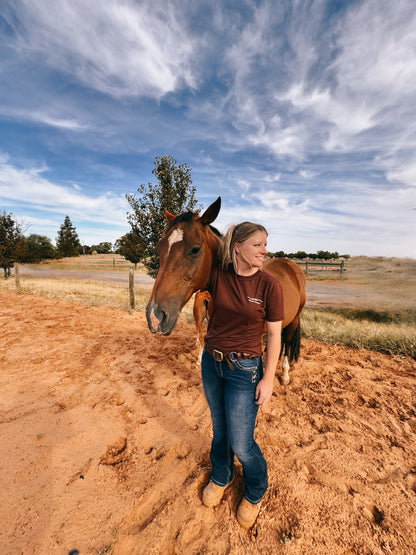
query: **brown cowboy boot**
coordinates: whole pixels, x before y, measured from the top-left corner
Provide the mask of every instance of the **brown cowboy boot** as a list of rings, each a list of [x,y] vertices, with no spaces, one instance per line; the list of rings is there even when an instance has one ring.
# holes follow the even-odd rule
[[[202,501],[204,505],[211,508],[217,506],[221,501],[223,496],[226,489],[232,482],[223,487],[216,485],[211,479],[208,484],[204,489],[202,495]]]
[[[237,515],[237,519],[240,524],[246,529],[250,528],[254,524],[259,513],[260,507],[260,503],[254,505],[244,498],[243,498],[238,508]]]

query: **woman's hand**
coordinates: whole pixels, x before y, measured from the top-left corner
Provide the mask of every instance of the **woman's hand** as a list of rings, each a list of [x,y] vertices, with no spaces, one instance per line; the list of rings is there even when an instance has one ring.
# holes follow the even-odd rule
[[[270,399],[272,395],[273,387],[273,380],[268,379],[264,378],[260,380],[256,388],[255,403],[260,406],[266,404]]]
[[[282,322],[270,322],[266,321],[267,331],[267,340],[266,363],[263,377],[259,382],[256,389],[255,403],[260,406],[263,405],[269,401],[272,395],[274,378],[276,367],[280,353]]]

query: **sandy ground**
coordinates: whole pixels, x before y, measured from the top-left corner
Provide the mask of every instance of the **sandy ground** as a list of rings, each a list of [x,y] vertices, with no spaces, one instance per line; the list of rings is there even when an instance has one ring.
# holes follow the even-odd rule
[[[0,292],[0,487],[0,553],[8,554],[193,554],[411,554],[416,553],[416,374],[415,361],[304,340],[302,357],[292,373],[292,383],[284,389],[276,378],[273,399],[259,412],[257,439],[268,461],[270,485],[257,523],[247,532],[238,525],[234,513],[244,490],[238,463],[236,480],[219,507],[208,510],[200,501],[201,491],[209,479],[210,418],[201,384],[193,324],[180,322],[171,337],[154,337],[148,332],[143,314],[132,315],[105,307],[91,308],[33,296]]]

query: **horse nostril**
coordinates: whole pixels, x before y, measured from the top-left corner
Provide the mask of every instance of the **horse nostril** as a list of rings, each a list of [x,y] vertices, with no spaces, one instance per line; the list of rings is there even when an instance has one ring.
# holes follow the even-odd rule
[[[167,317],[167,315],[165,311],[164,310],[160,310],[160,316],[159,325],[160,325],[166,321]]]
[[[163,307],[159,305],[152,299],[148,304],[146,308],[146,317],[149,329],[153,333],[161,333],[165,335],[169,335],[172,331],[176,323],[177,317],[180,311],[174,312],[174,317],[168,307]]]
[[[157,332],[159,325],[159,320],[155,313],[154,307],[151,307],[147,312],[147,317],[149,325],[150,330],[154,332]]]

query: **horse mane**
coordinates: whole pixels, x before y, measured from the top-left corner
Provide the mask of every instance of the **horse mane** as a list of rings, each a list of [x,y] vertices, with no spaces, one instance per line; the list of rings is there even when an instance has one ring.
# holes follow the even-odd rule
[[[192,220],[193,218],[198,216],[198,214],[191,211],[187,211],[175,217],[175,219],[171,221],[168,227],[168,230],[176,224],[182,222],[188,222]],[[214,234],[221,239],[223,239],[223,235],[213,226],[209,224],[209,227]]]
[[[213,233],[219,237],[221,239],[225,238],[224,237],[223,234],[220,233],[214,226],[210,225],[209,226],[209,227]]]

